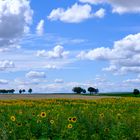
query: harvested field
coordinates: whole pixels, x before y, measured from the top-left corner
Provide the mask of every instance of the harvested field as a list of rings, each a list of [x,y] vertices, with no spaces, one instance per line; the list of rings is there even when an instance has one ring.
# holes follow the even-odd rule
[[[109,96],[90,96],[78,95],[74,95],[66,94],[68,95],[64,94],[29,94],[31,95],[27,94],[7,94],[3,95],[5,94],[0,94],[0,100],[8,100],[23,99],[52,99],[56,98],[63,99],[93,99],[108,98],[112,98],[111,96],[107,97]]]

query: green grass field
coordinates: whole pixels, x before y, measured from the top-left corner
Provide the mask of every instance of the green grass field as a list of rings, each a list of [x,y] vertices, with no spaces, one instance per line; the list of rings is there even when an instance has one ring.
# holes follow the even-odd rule
[[[35,100],[15,100],[13,101],[9,100],[5,101],[0,101],[0,139],[3,140],[64,140],[140,140],[140,98],[109,98],[111,99],[86,100],[82,100],[72,99],[74,100],[66,99],[57,99]]]
[[[127,97],[140,97],[140,94],[136,96],[132,93],[131,92],[127,92],[125,93],[102,93],[98,95],[103,96],[114,96]]]
[[[123,97],[140,97],[140,94],[135,96],[132,92],[128,92],[124,93],[119,92],[117,93],[106,93],[92,94],[84,94],[82,95],[93,96],[110,96]]]

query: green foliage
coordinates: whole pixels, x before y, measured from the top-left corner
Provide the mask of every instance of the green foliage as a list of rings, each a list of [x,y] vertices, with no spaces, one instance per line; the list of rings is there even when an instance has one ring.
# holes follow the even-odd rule
[[[32,89],[31,88],[27,91],[31,94],[32,93]]]
[[[94,92],[96,92],[96,89],[92,87],[89,87],[88,90],[90,93],[91,94]]]
[[[81,94],[83,91],[84,90],[80,87],[75,87],[71,90],[74,92],[78,94]]]
[[[134,89],[133,94],[136,96],[140,94],[140,91],[138,89]]]
[[[81,140],[116,140],[121,139],[140,140],[140,116],[139,118],[140,110],[140,98],[108,98],[110,99],[84,100],[77,100],[59,99],[37,100],[24,100],[4,101],[0,101],[0,140],[18,140],[22,139],[36,140]]]
[[[82,92],[85,94],[86,92],[86,90],[84,88]]]
[[[21,88],[19,91],[20,95],[22,92]]]

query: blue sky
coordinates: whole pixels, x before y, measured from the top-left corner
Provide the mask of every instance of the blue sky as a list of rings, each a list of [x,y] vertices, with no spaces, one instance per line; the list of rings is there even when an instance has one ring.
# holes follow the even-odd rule
[[[130,1],[132,0],[60,0],[62,1],[54,0],[49,1],[47,0],[34,1],[36,0],[0,0],[0,50],[0,88],[8,88],[6,89],[14,88],[15,90],[33,88],[33,92],[48,92],[46,93],[55,92],[71,92],[71,89],[75,86],[80,86],[84,88],[91,86],[99,88],[100,92],[131,91],[135,88],[139,88],[140,80],[140,4],[139,0]]]

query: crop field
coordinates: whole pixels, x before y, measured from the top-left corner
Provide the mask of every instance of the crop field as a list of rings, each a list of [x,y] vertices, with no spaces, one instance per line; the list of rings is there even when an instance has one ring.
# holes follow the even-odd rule
[[[140,98],[126,97],[128,98],[106,98],[90,100],[72,99],[51,99],[27,100],[23,99],[13,100],[0,100],[0,139],[3,140],[64,140],[140,140]]]

